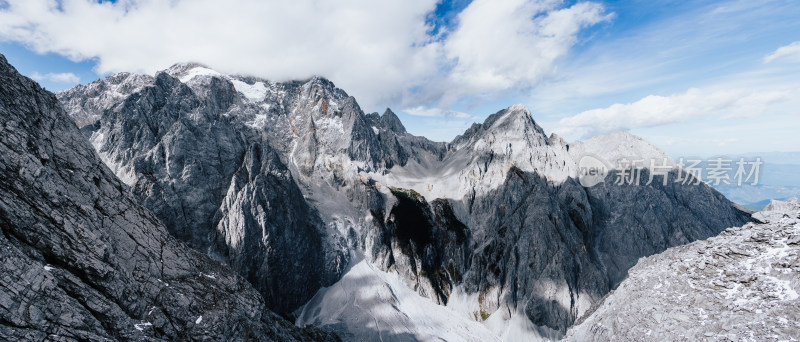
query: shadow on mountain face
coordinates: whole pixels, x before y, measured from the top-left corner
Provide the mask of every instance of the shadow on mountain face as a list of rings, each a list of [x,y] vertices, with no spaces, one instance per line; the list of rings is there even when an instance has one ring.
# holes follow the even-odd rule
[[[521,105],[497,112],[447,145],[408,135],[393,113],[363,114],[354,99],[323,79],[275,84],[274,99],[256,104],[235,95],[235,87],[218,77],[201,77],[184,83],[162,72],[150,84],[107,111],[93,134],[108,134],[99,150],[110,165],[123,167],[116,174],[132,175],[137,195],[175,234],[206,253],[222,240],[221,255],[251,280],[274,307],[286,311],[310,298],[315,288],[335,281],[347,260],[323,238],[339,234],[324,226],[320,215],[351,215],[357,221],[368,215],[365,231],[347,230],[346,247],[366,249],[367,256],[384,270],[396,270],[418,293],[444,305],[457,285],[479,296],[482,317],[506,309],[519,309],[535,324],[561,333],[624,277],[626,272],[640,258],[676,245],[710,236],[749,219],[718,194],[704,185],[691,188],[675,185],[615,185],[613,173],[600,185],[585,189],[572,178],[558,184],[549,183],[543,174],[568,174],[569,146],[558,139],[548,138]],[[484,171],[494,163],[493,175],[506,174],[503,185],[485,194],[468,196],[464,200],[441,199],[427,200],[411,189],[376,190],[376,183],[362,184],[343,167],[340,156],[360,163],[356,172],[391,172],[391,166],[408,164],[444,160],[452,153],[445,165],[457,168],[473,162]],[[312,192],[324,188],[333,198],[314,197]],[[270,124],[251,126],[257,116],[263,116]],[[541,175],[512,166],[527,160],[525,170],[541,170]],[[278,159],[262,151],[277,150]],[[285,173],[289,164],[296,179]]]
[[[645,169],[637,185],[615,185],[617,173],[608,174],[605,183],[586,189],[571,178],[561,184],[553,184],[537,174],[511,168],[502,186],[481,197],[459,201],[438,199],[430,203],[412,190],[393,189],[392,194],[397,198],[388,221],[379,225],[383,231],[377,244],[383,243],[389,269],[395,269],[409,277],[428,278],[432,287],[418,286],[418,292],[444,304],[454,286],[462,286],[466,292],[478,293],[482,315],[502,310],[513,312],[519,309],[537,326],[545,328],[542,332],[562,334],[596,302],[623,279],[626,273],[640,258],[661,252],[670,247],[713,236],[728,227],[740,225],[750,220],[749,216],[705,184],[695,185],[676,183],[677,171],[670,173],[666,186],[658,175],[648,186],[649,174]],[[460,221],[452,207],[466,207]],[[436,221],[447,215],[449,224]],[[442,237],[449,231],[451,240]]]
[[[704,183],[694,184],[696,180],[690,175],[674,170],[668,174],[668,180],[664,186],[663,176],[655,176],[651,184],[645,185],[651,176],[647,169],[643,169],[638,184],[616,185],[619,173],[613,172],[607,176],[605,182],[585,189],[593,212],[592,235],[595,239],[593,247],[605,268],[609,286],[614,289],[626,276],[628,269],[636,264],[639,258],[662,252],[668,248],[715,236],[727,228],[739,226],[752,220],[748,213],[741,210],[717,191]],[[691,178],[687,181],[676,181],[687,177]]]
[[[304,303],[322,286],[328,285],[337,280],[346,261],[343,254],[327,244],[325,226],[316,210],[308,205],[286,166],[264,136],[241,128],[232,118],[220,114],[236,104],[235,90],[232,83],[218,78],[209,78],[203,86],[192,88],[162,71],[149,83],[102,112],[102,118],[85,133],[97,135],[108,135],[98,151],[103,160],[128,182],[140,203],[153,212],[174,236],[200,251],[228,264],[252,283],[262,295],[271,309],[283,313],[291,312]]]

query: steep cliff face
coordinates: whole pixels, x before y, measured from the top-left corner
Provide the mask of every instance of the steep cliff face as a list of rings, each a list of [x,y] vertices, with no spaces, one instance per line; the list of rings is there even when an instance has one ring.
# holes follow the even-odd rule
[[[793,340],[800,334],[800,313],[797,309],[800,301],[800,204],[794,199],[786,202],[774,202],[762,211],[753,215],[759,222],[731,228],[712,238],[669,249],[664,253],[641,259],[629,272],[629,276],[622,283],[568,332],[567,341],[666,340],[723,340],[758,339]]]
[[[270,307],[285,312],[292,311],[307,300],[319,288],[335,281],[346,264],[346,233],[326,224],[350,201],[343,188],[354,182],[357,170],[376,171],[407,163],[409,159],[438,159],[443,153],[445,145],[409,135],[393,113],[365,116],[354,99],[321,77],[303,82],[276,83],[253,78],[222,75],[199,64],[179,64],[153,77],[135,78],[141,82],[120,98],[95,90],[134,76],[123,74],[60,93],[61,100],[68,104],[93,104],[68,107],[78,123],[89,117],[101,119],[83,129],[107,164],[130,186],[141,203],[156,214],[172,234],[197,249],[232,264],[261,291]]]
[[[315,330],[296,328],[266,308],[259,294],[243,279],[224,266],[182,244],[170,235],[156,217],[137,203],[128,190],[101,161],[97,154],[59,104],[55,96],[21,75],[0,55],[0,198],[0,255],[3,259],[0,283],[0,340],[60,340],[64,341],[145,340],[332,340],[336,338]]]
[[[454,220],[465,227],[467,246],[444,246],[444,251],[435,254],[409,253],[394,247],[393,234],[378,234],[370,248],[377,264],[395,268],[420,293],[443,303],[451,293],[477,294],[468,310],[485,321],[501,335],[519,327],[510,326],[517,316],[525,317],[536,326],[526,328],[531,335],[557,338],[599,299],[622,280],[639,258],[661,252],[670,247],[713,236],[725,229],[749,221],[749,216],[707,185],[678,181],[679,177],[691,177],[667,163],[669,173],[656,175],[650,182],[650,170],[641,169],[636,182],[617,182],[622,170],[610,170],[604,181],[591,187],[584,187],[577,181],[578,163],[584,155],[611,160],[623,158],[652,158],[662,165],[663,153],[640,139],[627,134],[617,134],[579,143],[576,149],[554,136],[548,138],[523,107],[515,106],[490,116],[483,124],[477,124],[450,144],[442,160],[421,172],[410,167],[393,169],[387,175],[371,173],[368,177],[377,184],[395,184],[418,191],[419,204],[432,197],[452,208]],[[412,227],[434,227],[427,218],[421,222],[397,221],[384,214],[375,218],[382,233],[388,224]],[[383,192],[387,202],[378,201],[372,211],[388,206],[387,213],[400,209],[403,202],[395,192]],[[432,275],[413,266],[435,263],[443,271]],[[423,256],[418,261],[410,262],[397,255]],[[432,250],[442,251],[438,242],[425,245]],[[462,255],[463,250],[467,256],[441,259],[440,255]],[[382,243],[385,248],[374,248]]]
[[[541,336],[552,336],[565,331],[577,317],[608,290],[602,268],[593,257],[594,247],[585,231],[591,219],[591,209],[581,188],[572,179],[559,186],[554,186],[537,173],[527,173],[512,166],[502,186],[477,199],[472,206],[473,214],[471,219],[474,227],[481,227],[473,230],[473,245],[472,264],[463,284],[465,292],[480,293],[479,306],[484,315],[496,315],[507,321],[518,313],[530,319],[539,329]]]
[[[234,174],[226,196],[218,212],[219,219],[217,229],[223,240],[221,245],[226,246],[225,255],[233,268],[250,281],[265,297],[272,307],[285,312],[293,310],[321,287],[338,281],[338,273],[346,262],[342,256],[334,253],[327,255],[323,240],[319,238],[321,225],[315,211],[305,201],[291,174],[272,149],[267,145],[253,144],[246,153],[241,168]]]
[[[155,212],[172,233],[202,250],[229,262],[259,288],[271,306],[285,311],[312,297],[315,289],[335,281],[348,263],[347,251],[361,253],[373,267],[396,274],[413,291],[491,328],[499,336],[521,335],[557,338],[622,279],[639,258],[715,234],[748,221],[748,216],[706,185],[686,185],[674,182],[680,170],[669,171],[667,185],[648,181],[648,170],[637,184],[616,184],[617,171],[612,170],[600,184],[586,188],[577,181],[581,157],[588,154],[614,161],[624,157],[656,157],[665,155],[637,137],[622,133],[569,145],[555,135],[548,137],[524,106],[511,106],[492,115],[446,145],[408,134],[394,112],[364,114],[354,99],[325,79],[278,83],[250,77],[224,75],[199,65],[181,64],[155,76],[150,84],[108,108],[96,124],[86,128],[101,155],[123,179],[130,183],[141,202]],[[359,318],[343,322],[320,314],[306,320],[341,332],[358,331]],[[281,294],[298,300],[275,301]],[[302,312],[315,312],[307,304]],[[75,111],[73,118],[87,115]]]
[[[220,77],[204,75],[192,77],[185,83],[163,71],[120,102],[104,103],[105,110],[97,124],[85,129],[104,161],[130,186],[142,205],[151,210],[168,228],[171,234],[195,248],[231,265],[258,288],[271,308],[284,312],[290,312],[310,298],[318,288],[334,281],[345,263],[342,253],[333,247],[324,231],[325,227],[315,210],[306,203],[286,167],[271,149],[267,137],[248,127],[250,116],[236,117],[232,114],[250,106],[249,99],[241,95],[230,80]],[[75,103],[75,91],[71,90],[61,96]],[[91,116],[80,109],[73,117]],[[177,67],[171,72],[180,77],[184,71]]]
[[[614,287],[625,278],[628,269],[636,264],[639,258],[662,252],[668,248],[715,236],[727,228],[741,225],[751,220],[748,214],[733,204],[717,191],[704,184],[686,184],[682,181],[676,181],[690,176],[683,171],[676,169],[671,171],[665,176],[668,178],[666,186],[657,175],[651,184],[645,185],[649,180],[651,171],[643,169],[639,180],[632,184],[616,185],[619,174],[616,170],[608,175],[605,182],[585,189],[592,211],[592,223],[588,226],[592,244],[597,251],[597,257],[603,267],[608,279],[609,286]]]

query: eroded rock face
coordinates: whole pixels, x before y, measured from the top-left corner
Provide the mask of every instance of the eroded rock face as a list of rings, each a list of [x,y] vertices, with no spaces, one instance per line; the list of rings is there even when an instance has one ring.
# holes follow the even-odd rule
[[[156,217],[137,203],[128,190],[101,161],[97,154],[59,104],[55,96],[19,74],[0,56],[0,204],[0,258],[0,339],[5,340],[282,340],[331,340],[336,338],[314,330],[296,328],[266,308],[262,299],[249,283],[224,266],[182,244],[170,235]]]
[[[473,215],[475,227],[487,227],[473,231],[472,269],[467,273],[464,285],[468,291],[481,293],[481,309],[487,313],[521,311],[535,324],[543,328],[542,335],[549,335],[549,330],[564,332],[579,315],[609,290],[601,267],[592,256],[593,245],[582,229],[591,221],[592,212],[582,188],[571,180],[556,188],[537,174],[527,173],[512,167],[503,186],[476,200],[473,206],[473,213],[480,212],[480,217]]]
[[[93,106],[70,106],[72,118],[101,117],[97,122],[83,128],[103,159],[121,179],[130,185],[141,203],[156,214],[173,235],[195,248],[232,265],[261,291],[271,308],[288,313],[309,299],[316,290],[335,281],[347,263],[345,235],[329,226],[331,214],[337,211],[311,204],[323,202],[337,208],[351,206],[344,192],[353,188],[353,168],[364,170],[383,170],[421,158],[438,160],[444,152],[445,145],[407,134],[396,116],[389,111],[383,115],[364,115],[354,99],[325,79],[316,78],[303,82],[274,83],[259,79],[221,75],[199,65],[187,64],[175,66],[144,81],[133,92],[120,99],[92,90],[101,86],[75,88],[59,94],[61,101],[70,104],[88,103]],[[124,73],[92,84],[111,84],[133,76]],[[338,195],[328,196],[334,190]]]
[[[800,204],[794,199],[786,202],[775,202],[754,216],[763,221],[727,229],[716,237],[669,249],[663,253],[642,259],[629,270],[629,276],[566,335],[568,341],[665,340],[728,340],[772,338],[776,340],[791,340],[800,334],[800,295]]]
[[[309,299],[319,287],[332,283],[346,263],[343,253],[331,246],[324,231],[325,226],[316,211],[307,204],[288,170],[269,144],[270,138],[249,129],[245,123],[223,114],[249,106],[247,99],[239,98],[233,83],[221,77],[201,77],[187,84],[163,71],[128,96],[115,103],[111,98],[82,101],[104,103],[105,110],[97,124],[85,129],[104,161],[130,186],[141,204],[152,211],[167,227],[171,234],[195,248],[229,264],[254,284],[264,297],[269,307],[280,312],[290,312]],[[79,102],[76,89],[61,94],[62,101]],[[72,117],[91,116],[82,107]]]
[[[608,175],[605,182],[585,189],[593,213],[592,222],[588,227],[591,233],[592,243],[598,252],[597,256],[607,275],[609,287],[614,287],[626,277],[628,269],[636,264],[639,258],[662,252],[668,248],[715,236],[728,227],[739,226],[751,220],[748,214],[739,209],[717,191],[704,184],[694,185],[675,180],[688,176],[684,171],[672,170],[668,175],[667,185],[665,186],[658,175],[650,185],[645,185],[649,179],[649,170],[643,169],[638,183],[617,185],[617,172]]]
[[[439,199],[429,203],[418,193],[414,190],[398,188],[389,188],[389,195],[392,200],[388,213],[383,212],[383,207],[375,207],[371,209],[372,220],[378,227],[369,234],[370,254],[381,267],[395,271],[408,280],[408,285],[424,296],[430,298],[439,304],[446,305],[453,289],[454,285],[462,281],[463,274],[469,266],[469,229],[456,218],[448,201]]]
[[[259,289],[271,307],[284,311],[307,301],[317,288],[333,283],[347,264],[347,251],[355,251],[382,270],[398,273],[410,289],[444,306],[456,296],[468,296],[467,316],[491,325],[502,325],[520,318],[534,325],[535,335],[556,339],[625,276],[626,272],[638,259],[677,245],[713,236],[726,228],[746,223],[750,217],[708,186],[673,184],[678,170],[668,176],[668,185],[641,183],[617,185],[612,172],[603,183],[586,189],[577,182],[578,160],[582,153],[600,154],[615,160],[631,153],[666,156],[636,136],[623,133],[576,144],[574,148],[555,135],[548,137],[523,105],[500,110],[446,145],[409,134],[393,112],[364,114],[353,98],[324,79],[277,83],[256,78],[222,75],[199,65],[177,65],[153,78],[152,83],[110,107],[96,124],[85,128],[104,160],[133,187],[140,201],[160,218],[175,235],[204,251],[230,263]],[[75,112],[72,117],[85,117],[87,113]],[[345,323],[333,322],[339,332]],[[317,324],[326,318],[314,316]]]
[[[152,82],[152,76],[128,73],[119,73],[106,78],[94,81],[86,85],[79,85],[70,89],[60,92],[57,96],[67,112],[79,114],[78,116],[73,116],[73,119],[80,128],[88,125],[92,125],[101,118],[103,112],[110,109],[132,94],[139,91],[144,87]]]
[[[287,313],[294,309],[322,286],[338,281],[338,273],[346,263],[342,255],[325,255],[325,247],[320,237],[321,222],[315,211],[305,201],[290,172],[268,145],[253,144],[246,153],[241,167],[233,176],[229,190],[218,212],[220,218],[217,229],[224,241],[219,244],[227,248],[225,255],[232,267],[251,282],[265,297],[272,307]]]
[[[619,171],[612,171],[601,184],[588,188],[581,186],[573,177],[576,166],[567,145],[557,138],[547,139],[523,108],[510,108],[491,116],[483,125],[476,125],[450,145],[441,163],[446,166],[461,164],[461,171],[454,172],[443,166],[442,184],[450,181],[460,184],[447,199],[439,198],[431,203],[446,203],[455,226],[464,226],[465,244],[442,244],[441,238],[430,239],[434,232],[441,231],[441,225],[432,224],[431,212],[437,212],[420,193],[436,196],[437,191],[422,187],[400,191],[374,191],[382,200],[369,200],[377,233],[367,243],[376,263],[387,269],[393,269],[409,280],[406,285],[443,304],[453,292],[478,294],[475,317],[486,321],[512,321],[516,315],[522,315],[535,325],[539,337],[558,338],[595,303],[618,284],[639,258],[659,253],[671,247],[714,236],[728,227],[741,225],[751,218],[707,185],[675,180],[689,176],[676,169],[667,174],[666,186],[661,175],[655,175],[651,182],[648,169],[641,170],[637,183],[617,183]],[[626,148],[650,152],[650,145],[631,148],[628,134],[617,140]],[[403,238],[408,231],[416,232],[410,248],[403,248]],[[376,176],[378,190],[382,182],[392,182],[392,178]],[[440,272],[425,271],[418,265],[434,265]],[[607,146],[613,156],[620,148]],[[398,212],[404,213],[405,219],[395,219]],[[527,132],[518,136],[507,132]],[[429,206],[427,211],[417,208]]]

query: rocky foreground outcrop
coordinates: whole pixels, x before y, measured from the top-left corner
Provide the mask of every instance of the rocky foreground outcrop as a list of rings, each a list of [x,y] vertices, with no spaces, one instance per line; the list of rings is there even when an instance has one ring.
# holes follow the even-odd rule
[[[268,310],[259,294],[249,283],[226,267],[179,242],[171,236],[155,216],[138,204],[129,191],[102,162],[95,151],[62,108],[55,96],[21,75],[0,55],[0,227],[0,340],[52,341],[155,340],[276,340],[285,341],[332,340],[337,338],[313,329],[300,329]]]
[[[629,276],[578,324],[571,329],[565,339],[571,341],[705,340],[720,341],[763,340],[796,340],[800,338],[800,231],[800,203],[795,199],[785,202],[774,201],[761,212],[754,214],[758,222],[728,229],[715,237],[670,249],[662,253],[640,260],[637,265],[629,270]]]

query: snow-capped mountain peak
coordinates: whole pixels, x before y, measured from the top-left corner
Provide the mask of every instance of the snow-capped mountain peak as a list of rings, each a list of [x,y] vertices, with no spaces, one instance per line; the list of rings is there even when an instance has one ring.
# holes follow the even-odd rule
[[[79,85],[56,94],[59,100],[79,127],[96,123],[104,111],[117,104],[132,94],[155,82],[152,76],[122,72],[104,78],[93,81],[85,85]]]
[[[187,63],[178,63],[173,65],[165,70],[161,71],[179,79],[181,82],[186,83],[196,77],[207,76],[225,77],[223,74],[203,64],[192,62]]]
[[[83,128],[104,161],[167,226],[171,233],[198,249],[226,260],[256,286],[271,307],[284,312],[305,303],[319,289],[334,283],[349,262],[358,273],[342,278],[346,283],[368,274],[387,300],[373,308],[394,317],[421,312],[389,309],[400,285],[421,296],[408,302],[425,300],[450,306],[464,319],[431,321],[438,327],[474,327],[481,322],[497,334],[558,337],[640,258],[671,246],[711,236],[723,228],[747,220],[729,202],[703,185],[692,187],[622,187],[610,184],[588,189],[572,179],[578,174],[572,146],[556,135],[547,136],[524,105],[513,105],[490,116],[447,144],[409,134],[393,111],[365,114],[354,98],[321,76],[301,81],[273,82],[255,77],[222,74],[201,65],[186,63],[173,66],[127,97],[107,103],[98,123]],[[659,156],[659,151],[642,140],[626,134],[574,144],[585,150],[612,157],[640,151]],[[305,319],[324,326],[338,315],[336,310],[343,297],[337,296],[328,304],[306,306]],[[78,89],[61,100],[92,101],[100,96]],[[355,251],[366,257],[354,264],[347,258]],[[430,328],[413,326],[408,329],[430,336]],[[422,314],[407,320],[415,325],[426,320]],[[350,317],[359,322],[370,314]],[[692,210],[704,207],[703,216]],[[329,290],[328,295],[349,291]]]

